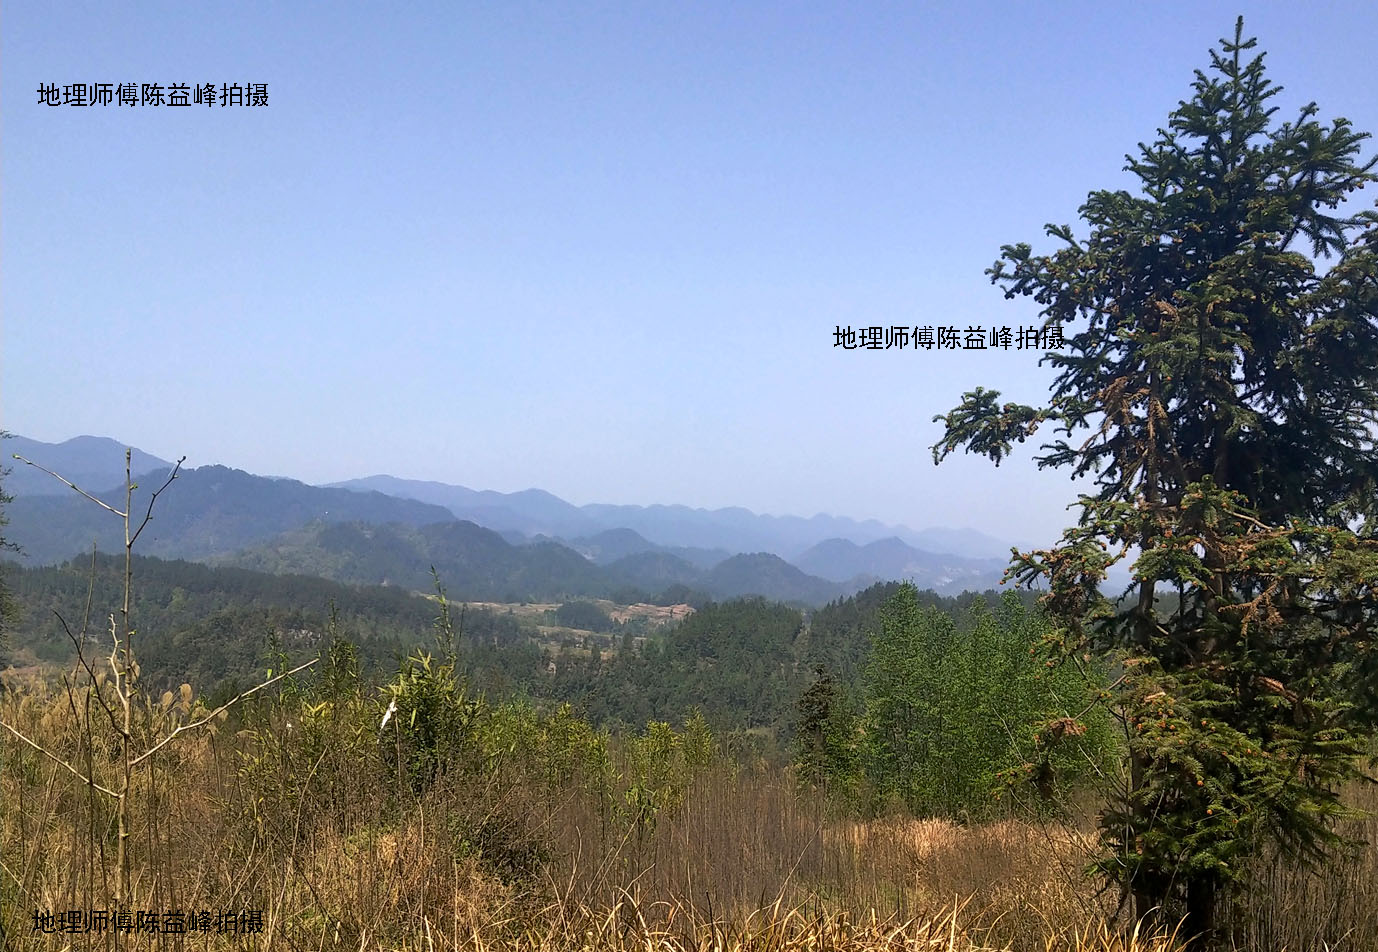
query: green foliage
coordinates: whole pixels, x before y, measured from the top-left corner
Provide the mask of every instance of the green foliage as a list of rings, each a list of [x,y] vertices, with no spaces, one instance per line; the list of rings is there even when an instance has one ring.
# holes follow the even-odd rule
[[[471,750],[470,729],[485,707],[481,701],[470,697],[465,683],[457,672],[459,635],[455,630],[446,593],[433,569],[439,613],[435,620],[435,638],[442,657],[438,660],[424,650],[415,651],[403,664],[398,676],[383,688],[387,703],[382,729],[391,740],[395,753],[394,767],[400,775],[405,776],[413,790],[422,791]]]
[[[792,750],[792,758],[798,778],[804,785],[821,787],[838,797],[854,803],[863,778],[858,755],[857,716],[842,686],[824,666],[820,665],[815,668],[815,680],[800,698],[798,706],[799,719]]]
[[[185,680],[200,685],[225,685],[216,695],[250,684],[261,672],[260,656],[266,632],[276,632],[290,659],[297,663],[327,650],[330,606],[334,606],[336,628],[355,643],[362,675],[381,676],[395,671],[398,658],[430,638],[436,603],[422,596],[393,586],[352,586],[305,576],[281,576],[229,567],[135,556],[132,568],[137,579],[131,616],[140,630],[140,657],[146,683],[158,688],[173,687]],[[66,618],[74,633],[80,629],[89,589],[92,595],[92,618],[99,619],[120,603],[123,560],[102,554],[94,560],[89,556],[59,566],[5,567],[24,620],[13,630],[14,649],[66,664],[75,653],[58,617]],[[474,652],[473,664],[491,664],[495,654],[504,655],[525,642],[530,633],[510,617],[483,608],[465,610],[465,639]]]
[[[871,651],[871,636],[880,608],[899,590],[900,582],[889,582],[874,585],[853,596],[832,602],[815,612],[809,620],[807,641],[801,653],[802,659],[816,668],[821,666],[836,677],[846,689],[859,688],[861,674]],[[936,595],[933,604],[951,604]],[[920,595],[921,600],[932,595],[926,592]]]
[[[697,707],[714,727],[783,728],[803,683],[794,665],[794,651],[804,623],[798,610],[757,599],[742,599],[719,604],[709,603],[680,623],[648,639],[641,651],[622,651],[598,661],[572,654],[550,659],[556,670],[538,689],[547,696],[572,703],[594,721],[632,729],[651,720],[683,722]]]
[[[1048,579],[1046,607],[1057,622],[1055,645],[1068,658],[1090,651],[1116,651],[1124,667],[1112,702],[1129,735],[1129,783],[1104,820],[1102,869],[1134,894],[1141,914],[1155,907],[1188,914],[1188,931],[1213,932],[1219,900],[1238,884],[1245,858],[1267,845],[1313,860],[1336,844],[1337,786],[1361,770],[1361,734],[1373,724],[1372,687],[1378,656],[1378,298],[1378,214],[1343,204],[1374,176],[1375,159],[1359,158],[1364,138],[1342,119],[1322,124],[1312,103],[1290,122],[1274,123],[1276,93],[1240,22],[1153,142],[1127,161],[1143,193],[1094,191],[1080,210],[1091,234],[1081,241],[1066,227],[1047,227],[1063,248],[1036,256],[1027,244],[1006,246],[990,274],[1009,297],[1032,296],[1071,347],[1043,358],[1059,371],[1048,407],[999,405],[996,393],[975,390],[947,417],[935,461],[962,446],[998,461],[1046,420],[1060,427],[1038,464],[1095,475],[1099,492],[1082,498],[1082,517],[1054,548],[1019,555],[1011,571],[1023,580]],[[1099,593],[1106,567],[1138,548],[1129,600],[1117,607]],[[1175,608],[1155,611],[1155,600],[1170,593]]]
[[[356,647],[343,636],[332,613],[329,648],[314,678],[300,676],[279,681],[276,696],[259,696],[243,703],[236,711],[245,744],[239,748],[238,779],[248,794],[244,801],[251,814],[243,818],[263,835],[285,842],[295,835],[293,830],[271,828],[272,817],[301,816],[309,823],[338,823],[360,785],[383,782],[385,771],[377,752],[378,705],[359,673]],[[270,645],[268,677],[281,672],[288,661],[280,645]],[[197,698],[198,711],[212,710],[228,699]]]
[[[990,812],[1001,782],[1034,760],[1063,767],[1063,783],[1081,782],[1084,772],[1105,761],[1111,735],[1105,714],[1088,703],[1103,687],[1096,671],[1053,664],[1038,652],[1050,628],[1037,612],[1026,609],[1011,592],[993,613],[982,600],[971,603],[969,631],[959,632],[952,618],[934,608],[922,606],[913,586],[901,586],[883,608],[865,681],[865,721],[864,768],[880,797],[895,797],[916,813],[976,818]],[[1049,779],[1040,790],[1044,804],[1055,802],[1057,791]],[[1051,730],[1068,743],[1054,746],[1048,729],[1038,727],[1052,720],[1060,726]]]
[[[547,714],[525,700],[516,700],[485,709],[484,716],[477,721],[474,735],[486,774],[497,777],[516,771],[518,782],[540,789],[545,796],[556,796],[561,790],[578,789],[592,796],[605,808],[610,807],[615,775],[610,752],[610,735],[605,731],[596,729],[565,703]]]
[[[756,599],[701,603],[701,610],[667,628],[630,621],[595,656],[589,651],[561,651],[509,611],[446,604],[462,629],[463,651],[455,650],[454,676],[474,694],[566,704],[596,725],[634,732],[653,719],[683,724],[697,707],[717,732],[758,730],[757,743],[774,758],[782,757],[795,729],[796,705],[817,664],[824,664],[856,707],[875,613],[899,583],[885,583],[829,605],[807,619],[799,610]],[[446,663],[450,651],[433,641],[438,601],[392,586],[350,586],[306,576],[280,576],[237,568],[135,556],[133,619],[140,632],[140,661],[146,685],[160,691],[187,681],[202,688],[208,703],[227,700],[262,677],[265,638],[275,637],[284,657],[271,663],[276,672],[316,657],[328,660],[335,631],[352,644],[361,680],[381,683],[397,676],[399,662],[427,644],[433,663]],[[78,632],[89,589],[93,594],[91,617],[98,620],[120,603],[123,560],[101,555],[78,559],[60,566],[5,568],[24,615],[13,636],[19,655],[69,665],[75,653],[58,619],[59,613]],[[923,592],[919,599],[954,615],[960,628],[972,600],[995,598],[993,594],[949,598]],[[375,732],[387,700],[372,722]]]
[[[462,754],[471,723],[478,712],[478,706],[464,695],[452,664],[439,661],[424,651],[418,651],[408,658],[397,678],[385,687],[389,710],[394,713],[385,729],[396,748],[396,770],[407,778],[413,789],[422,790]]]
[[[652,827],[660,813],[680,807],[685,801],[694,780],[708,768],[713,761],[716,749],[711,731],[701,713],[696,711],[679,734],[667,722],[651,721],[641,735],[630,739],[627,745],[625,775],[627,785],[624,795],[626,806],[638,832],[645,833]]]

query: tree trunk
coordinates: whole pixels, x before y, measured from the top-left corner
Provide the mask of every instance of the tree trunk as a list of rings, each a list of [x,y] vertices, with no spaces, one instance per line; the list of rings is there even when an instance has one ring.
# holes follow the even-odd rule
[[[1220,882],[1216,876],[1203,875],[1192,878],[1187,885],[1184,931],[1193,941],[1193,948],[1204,950],[1216,948],[1220,938],[1217,928],[1217,913]]]
[[[1134,900],[1133,913],[1136,919],[1142,921],[1151,917],[1156,918],[1161,906],[1162,900],[1149,885],[1148,879],[1141,868],[1129,883]],[[1145,784],[1146,763],[1144,758],[1139,752],[1133,752],[1130,760],[1132,793],[1137,793]],[[1135,805],[1134,812],[1137,819],[1143,812],[1143,806]],[[1133,843],[1128,843],[1125,848],[1132,849]],[[1151,921],[1144,924],[1151,925]]]

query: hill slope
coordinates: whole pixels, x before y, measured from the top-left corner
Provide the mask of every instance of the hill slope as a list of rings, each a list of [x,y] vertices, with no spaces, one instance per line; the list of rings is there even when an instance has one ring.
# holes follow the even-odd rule
[[[317,521],[216,561],[262,571],[311,574],[346,582],[395,585],[414,590],[429,590],[433,586],[432,565],[452,598],[482,601],[550,601],[578,595],[604,597],[615,587],[612,579],[578,553],[553,543],[513,546],[497,533],[466,521],[452,521],[417,527],[396,524],[372,525],[361,523],[334,524]]]
[[[702,576],[694,585],[717,598],[731,598],[763,593],[773,600],[814,605],[822,604],[855,590],[854,586],[836,583],[809,575],[779,557],[769,553],[740,554],[724,561]]]

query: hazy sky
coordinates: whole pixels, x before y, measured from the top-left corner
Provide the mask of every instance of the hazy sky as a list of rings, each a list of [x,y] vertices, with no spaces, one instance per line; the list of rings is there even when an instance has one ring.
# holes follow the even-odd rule
[[[575,502],[673,503],[808,515],[821,511],[923,526],[964,524],[1018,540],[1051,541],[1074,494],[1065,474],[1035,471],[1030,445],[1001,467],[967,456],[934,467],[928,449],[941,432],[930,420],[978,384],[1036,403],[1051,377],[1031,353],[844,351],[833,347],[836,325],[1019,326],[1035,316],[1028,302],[1007,302],[982,274],[1008,241],[1049,249],[1042,224],[1072,222],[1089,189],[1130,186],[1122,157],[1161,125],[1240,11],[1266,51],[1285,116],[1307,100],[1378,132],[1375,3],[513,3],[8,3],[0,11],[3,341],[0,427],[42,440],[107,434],[159,455],[323,482],[380,472],[502,490],[540,486]],[[268,83],[267,108],[52,108],[38,103],[39,85],[82,83]]]

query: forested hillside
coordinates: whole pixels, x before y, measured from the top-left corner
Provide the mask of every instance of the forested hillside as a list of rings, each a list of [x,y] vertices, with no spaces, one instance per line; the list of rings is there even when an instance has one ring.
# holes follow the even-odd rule
[[[433,566],[457,598],[490,601],[550,600],[577,595],[604,597],[611,596],[615,583],[595,565],[568,548],[552,543],[512,546],[497,533],[468,522],[450,521],[421,526],[313,523],[256,547],[223,557],[218,561],[263,571],[313,574],[353,583],[397,585],[412,591],[431,588],[431,570]]]
[[[368,671],[394,668],[398,658],[429,637],[437,608],[432,600],[396,587],[345,585],[310,576],[266,574],[237,568],[136,556],[131,622],[138,633],[142,670],[151,683],[164,686],[189,681],[205,691],[227,683],[248,683],[269,667],[268,650],[275,640],[294,659],[308,658],[328,647],[333,609],[337,634],[355,642]],[[39,568],[5,564],[4,571],[18,607],[10,636],[15,657],[68,664],[76,657],[73,639],[85,632],[88,647],[109,644],[109,617],[121,603],[124,559],[102,555]],[[465,615],[470,639],[475,643],[515,644],[521,636],[515,621],[477,609]]]
[[[796,717],[795,704],[820,666],[835,673],[846,689],[856,695],[882,604],[898,587],[892,582],[831,603],[809,616],[794,608],[756,598],[704,603],[684,621],[662,628],[612,622],[607,611],[590,602],[570,602],[550,612],[542,627],[497,608],[462,606],[454,611],[460,669],[475,687],[499,698],[522,697],[570,703],[596,724],[626,729],[657,719],[681,723],[698,709],[721,731],[760,730],[777,752],[788,742]],[[436,601],[398,586],[358,586],[312,577],[135,556],[132,623],[137,631],[143,676],[159,689],[186,681],[219,694],[251,682],[274,664],[271,653],[280,651],[294,663],[319,656],[337,636],[354,641],[365,672],[384,673],[415,647],[430,644],[439,610]],[[12,659],[69,664],[76,655],[71,633],[79,637],[85,620],[87,645],[107,644],[109,614],[118,605],[123,582],[123,559],[101,556],[38,568],[4,566],[19,610],[14,626]],[[965,631],[973,598],[994,604],[995,593],[948,598],[924,592],[922,602],[946,612]],[[458,602],[458,591],[445,582],[449,596]],[[344,525],[327,531],[357,531]]]

